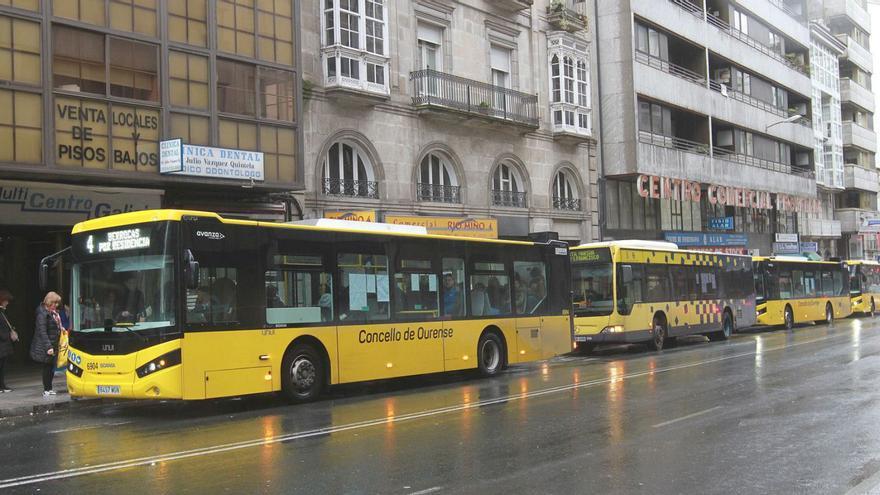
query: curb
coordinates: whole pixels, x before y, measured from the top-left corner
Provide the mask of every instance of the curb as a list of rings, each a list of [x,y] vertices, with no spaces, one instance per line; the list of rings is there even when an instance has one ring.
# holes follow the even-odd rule
[[[49,414],[60,411],[65,411],[77,409],[86,409],[123,403],[128,401],[122,401],[97,398],[85,398],[81,399],[69,399],[65,401],[51,402],[21,406],[15,406],[0,408],[0,422],[5,420]]]

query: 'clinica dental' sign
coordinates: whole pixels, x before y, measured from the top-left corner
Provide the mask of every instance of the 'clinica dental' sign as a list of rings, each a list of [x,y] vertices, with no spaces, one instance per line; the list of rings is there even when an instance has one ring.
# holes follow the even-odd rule
[[[228,149],[184,144],[179,138],[160,142],[160,174],[184,175],[224,179],[264,181],[264,157],[262,152]]]

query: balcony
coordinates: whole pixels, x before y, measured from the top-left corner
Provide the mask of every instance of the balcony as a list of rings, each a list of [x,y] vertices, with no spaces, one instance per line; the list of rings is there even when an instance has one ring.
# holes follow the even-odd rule
[[[843,124],[843,142],[844,146],[854,146],[870,152],[876,152],[876,136],[874,131],[861,126],[851,121],[845,121]]]
[[[681,66],[675,64],[652,55],[636,50],[634,59],[641,63],[659,70],[689,82],[705,87],[706,81],[706,77],[703,75]]]
[[[871,19],[869,14],[865,8],[861,6],[857,0],[824,0],[825,16],[830,18],[842,16],[849,19],[862,30],[869,33],[871,32]]]
[[[878,182],[878,173],[876,169],[872,169],[864,168],[858,165],[848,163],[844,165],[844,184],[846,189],[856,189],[871,192],[876,192],[880,191],[880,182]]]
[[[489,0],[489,3],[497,8],[506,12],[517,12],[529,8],[533,4],[533,0]]]
[[[839,238],[841,235],[841,223],[839,220],[807,218],[802,215],[798,215],[798,231],[801,236],[813,238]]]
[[[356,180],[333,178],[324,178],[322,192],[326,196],[364,198],[369,199],[379,199],[378,187],[379,183],[375,181]]]
[[[577,198],[566,198],[555,196],[552,199],[553,209],[560,210],[581,211],[581,200]]]
[[[657,134],[644,131],[639,131],[639,142],[646,144],[650,144],[656,146],[703,155],[710,155],[709,144],[676,137]]]
[[[553,0],[547,8],[547,20],[555,30],[559,30],[573,33],[588,30],[587,2],[583,1],[576,2],[572,0]]]
[[[461,204],[460,186],[443,185],[424,183],[417,183],[417,197],[418,201],[457,204]]]
[[[410,78],[413,88],[413,105],[420,109],[435,109],[446,110],[494,121],[505,122],[534,129],[539,127],[537,104],[538,100],[537,96],[519,92],[513,90],[428,69],[412,72]]]
[[[860,208],[835,209],[835,216],[839,221],[841,225],[841,233],[856,233],[860,231],[863,225],[867,225],[867,220],[876,218],[878,212]]]
[[[526,193],[524,192],[520,192],[501,190],[491,190],[492,198],[492,204],[495,206],[508,207],[523,208],[527,208]]]
[[[840,79],[841,102],[850,102],[869,112],[873,113],[875,108],[874,95],[870,90],[848,78]]]
[[[714,26],[723,32],[762,53],[782,63],[806,76],[810,75],[803,64],[797,62],[792,58],[776,51],[770,47],[742,32],[732,27],[723,19],[711,13],[707,13],[706,20],[709,24]]]
[[[873,61],[871,53],[864,47],[847,34],[843,33],[835,36],[848,47],[845,56],[848,60],[862,69],[867,72],[873,73]]]
[[[713,157],[731,162],[750,166],[790,175],[811,179],[815,179],[815,170],[808,166],[801,167],[785,163],[777,162],[739,153],[732,152],[723,148],[715,147],[712,152]]]

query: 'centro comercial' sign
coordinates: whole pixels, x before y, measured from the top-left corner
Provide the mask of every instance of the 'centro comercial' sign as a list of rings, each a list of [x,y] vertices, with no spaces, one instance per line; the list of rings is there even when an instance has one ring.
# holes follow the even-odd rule
[[[776,193],[775,206],[770,192],[737,187],[708,184],[704,192],[701,182],[643,174],[638,177],[636,182],[638,194],[643,198],[664,199],[672,199],[678,201],[687,201],[700,202],[704,193],[709,204],[713,205],[741,207],[770,210],[775,207],[777,211],[784,211],[816,213],[821,212],[821,201],[816,198],[794,196],[782,193]]]
[[[213,178],[264,181],[264,156],[262,152],[228,149],[184,144],[179,138],[160,142],[160,152],[159,165],[161,174],[186,175]]]

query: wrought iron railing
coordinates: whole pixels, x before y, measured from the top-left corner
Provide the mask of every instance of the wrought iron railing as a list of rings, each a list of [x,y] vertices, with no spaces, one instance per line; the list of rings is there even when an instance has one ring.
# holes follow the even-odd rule
[[[417,197],[419,201],[425,201],[461,204],[460,186],[441,185],[426,183],[417,183]]]
[[[414,93],[413,104],[417,106],[434,106],[448,108],[476,115],[481,115],[538,128],[539,124],[537,104],[538,97],[506,88],[464,78],[428,69],[411,72]]]
[[[742,102],[754,107],[784,118],[792,117],[796,114],[786,109],[782,108],[765,101],[731,88],[725,84],[711,79],[708,84],[711,89],[731,98]],[[811,119],[803,117],[794,122],[807,127],[812,127]]]
[[[637,50],[635,52],[635,59],[641,63],[694,83],[705,86],[706,81],[706,77],[696,72],[644,52]]]
[[[379,183],[375,181],[357,180],[342,179],[336,178],[325,178],[323,181],[323,194],[329,196],[357,197],[375,199],[379,199],[379,192],[378,187]]]
[[[500,190],[492,190],[493,205],[497,206],[512,207],[524,208],[527,206],[526,199],[526,192],[520,192]]]
[[[578,198],[572,198],[553,196],[553,209],[580,211],[581,209],[581,200]]]
[[[639,141],[644,143],[672,149],[705,155],[709,155],[709,144],[676,137],[657,134],[645,131],[639,131]]]

